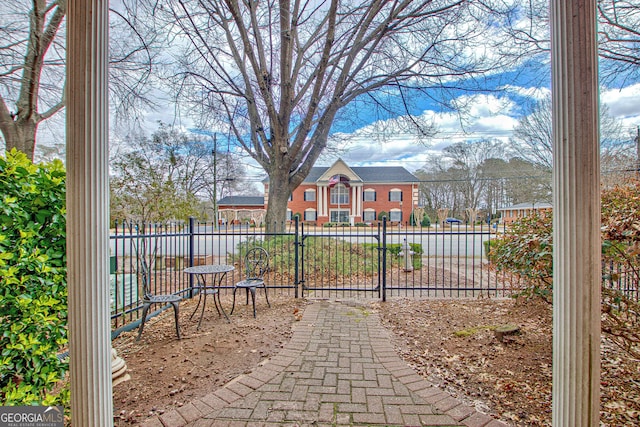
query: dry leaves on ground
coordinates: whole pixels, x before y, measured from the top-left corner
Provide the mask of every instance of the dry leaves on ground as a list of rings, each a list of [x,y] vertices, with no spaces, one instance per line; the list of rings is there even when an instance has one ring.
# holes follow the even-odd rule
[[[417,300],[403,299],[372,303],[372,308],[379,312],[384,326],[390,330],[398,353],[420,374],[460,399],[515,426],[551,426],[552,329],[550,305],[537,301],[493,300]],[[271,308],[258,296],[258,318],[254,320],[250,307],[240,304],[228,324],[212,307],[208,309],[201,330],[196,330],[197,321],[188,319],[195,306],[195,300],[181,303],[181,328],[184,338],[176,341],[171,311],[167,311],[147,324],[141,342],[135,342],[136,330],[122,335],[112,343],[127,363],[131,380],[114,387],[115,426],[136,425],[151,415],[158,414],[207,394],[239,375],[251,370],[280,350],[291,337],[292,327],[308,301],[282,296],[271,296]],[[615,427],[640,425],[640,364],[604,339],[603,344],[601,425]],[[520,334],[507,336],[501,342],[495,337],[494,328],[500,325],[518,325]],[[222,300],[226,308],[230,302]]]
[[[552,348],[552,307],[543,301],[486,300],[401,300],[376,304],[381,314],[384,324],[393,331],[396,349],[407,362],[423,376],[462,400],[515,426],[551,426]],[[640,364],[606,339],[602,340],[601,426],[640,426]],[[496,338],[493,329],[501,325],[518,325],[520,334],[506,337],[502,342]]]

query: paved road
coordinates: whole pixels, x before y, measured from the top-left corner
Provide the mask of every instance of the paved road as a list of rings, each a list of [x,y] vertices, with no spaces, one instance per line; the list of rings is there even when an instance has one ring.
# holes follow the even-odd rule
[[[462,227],[458,231],[454,228],[453,230],[448,229],[442,232],[425,234],[415,234],[408,232],[395,231],[388,234],[388,244],[402,243],[405,238],[410,243],[421,243],[425,255],[456,256],[461,253],[472,253],[477,257],[481,257],[483,241],[496,236],[486,231],[482,233],[464,232]],[[237,251],[238,244],[249,239],[256,239],[261,240],[263,236],[245,232],[242,234],[211,234],[195,235],[194,240],[194,252],[203,255],[223,256]],[[185,255],[189,253],[189,236],[172,236],[170,237],[155,237],[147,239],[147,250],[162,255],[172,256],[179,255]],[[343,233],[316,231],[312,231],[306,234],[310,236],[319,235],[342,239],[350,242],[367,243],[376,243],[377,239],[365,233]],[[140,242],[136,240],[126,239],[121,236],[117,238],[111,237],[111,254],[121,256],[129,256],[135,253]],[[203,229],[200,233],[206,233]]]
[[[295,325],[293,338],[278,355],[251,373],[238,377],[223,387],[182,407],[146,421],[143,427],[292,426],[300,427],[359,426],[444,426],[499,427],[504,424],[463,404],[422,378],[397,356],[391,345],[387,331],[381,326],[377,315],[356,304],[316,300],[306,308],[302,320]]]

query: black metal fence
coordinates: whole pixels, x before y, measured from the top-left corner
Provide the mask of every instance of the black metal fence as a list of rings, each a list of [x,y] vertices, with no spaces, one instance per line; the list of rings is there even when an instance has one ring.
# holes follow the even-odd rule
[[[495,238],[497,230],[487,225],[470,226],[457,224],[426,227],[410,227],[405,224],[390,226],[388,222],[384,221],[374,227],[340,227],[322,228],[308,227],[303,224],[300,228],[301,244],[301,265],[300,284],[304,296],[326,297],[335,296],[346,297],[360,295],[379,298],[396,297],[424,298],[429,297],[477,297],[483,295],[488,297],[505,296],[511,291],[510,281],[503,275],[498,275],[491,267],[485,255],[491,240]]]
[[[194,276],[183,273],[185,267],[206,264],[235,264],[236,269],[224,277],[221,290],[227,293],[242,276],[241,260],[248,249],[254,246],[264,247],[270,253],[270,269],[265,278],[269,291],[294,297],[328,298],[332,297],[345,298],[356,297],[386,299],[390,297],[425,298],[505,297],[521,289],[519,279],[493,268],[486,255],[492,240],[506,231],[502,226],[496,229],[485,224],[473,226],[461,224],[410,227],[405,224],[391,226],[386,220],[372,226],[347,226],[317,227],[294,221],[275,228],[283,232],[269,233],[248,224],[220,227],[212,223],[192,221],[164,224],[116,223],[111,236],[111,286],[113,327],[117,328],[138,319],[142,292],[142,280],[148,280],[151,293],[171,293],[192,297]],[[639,296],[637,280],[607,265],[603,275],[605,286],[619,290],[637,302]]]
[[[116,223],[111,235],[111,278],[112,318],[116,328],[137,319],[142,293],[142,280],[148,280],[151,293],[172,293],[192,297],[193,277],[182,272],[185,267],[206,264],[230,264],[238,266],[247,248],[258,245],[269,251],[271,259],[267,282],[269,289],[295,297],[349,297],[358,296],[384,299],[397,296],[416,297],[446,297],[505,296],[511,290],[490,267],[485,255],[485,243],[495,237],[497,231],[485,225],[476,227],[461,225],[425,227],[389,226],[386,220],[372,227],[312,227],[294,220],[279,228],[283,232],[269,233],[248,224],[220,227],[212,223],[192,221],[157,224],[126,222]],[[237,268],[223,280],[222,287],[230,290],[243,272]],[[149,272],[143,278],[140,272],[144,270]]]
[[[213,223],[191,220],[187,222],[156,223],[116,222],[111,231],[110,240],[111,246],[110,273],[112,325],[117,328],[138,319],[143,290],[142,280],[148,280],[149,291],[154,294],[172,293],[191,298],[194,286],[194,277],[182,271],[187,267],[208,264],[228,264],[237,266],[247,249],[255,245],[264,246],[272,255],[289,251],[289,241],[293,241],[293,232],[267,233],[263,230],[245,225],[218,227]],[[294,259],[290,257],[271,257],[270,289],[297,297],[294,277],[289,272],[294,270]],[[238,268],[226,275],[222,283],[222,289],[232,289],[235,282],[241,280],[242,270]]]

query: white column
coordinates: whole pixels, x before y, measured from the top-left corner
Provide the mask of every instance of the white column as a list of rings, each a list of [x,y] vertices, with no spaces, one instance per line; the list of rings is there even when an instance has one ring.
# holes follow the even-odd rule
[[[601,268],[599,145],[598,136],[598,70],[596,20],[596,0],[551,0],[551,6],[554,179],[553,216],[554,260],[553,411],[553,425],[559,427],[595,427],[599,425],[600,348],[600,302]]]
[[[323,193],[323,216],[328,216],[328,187],[322,187]]]
[[[108,129],[108,0],[69,0],[67,16],[67,96],[66,119],[67,149],[67,239],[71,413],[74,427],[96,427],[113,425],[111,361],[109,277],[109,234]]]
[[[350,215],[354,216],[357,215],[357,187],[353,186],[351,188],[351,198],[352,196]]]
[[[317,216],[322,216],[323,208],[323,196],[322,187],[317,187],[316,195],[317,199]]]

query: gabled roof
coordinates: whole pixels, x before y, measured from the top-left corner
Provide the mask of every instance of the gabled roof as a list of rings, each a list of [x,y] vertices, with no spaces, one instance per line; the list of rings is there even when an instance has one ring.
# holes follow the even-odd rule
[[[370,183],[416,183],[420,180],[403,167],[399,166],[379,166],[349,167],[342,159],[338,159],[332,166],[318,167],[313,166],[302,184],[310,184],[320,182],[328,182],[331,177],[336,174],[345,175],[352,181]],[[263,183],[269,183],[268,177],[263,180]]]
[[[336,174],[342,174],[347,176],[352,180],[370,183],[400,183],[419,182],[417,178],[403,167],[399,166],[377,166],[349,167],[342,159],[338,159],[331,167],[312,167],[308,175],[303,182],[308,184],[320,181],[328,181],[330,177]]]
[[[375,182],[383,183],[412,182],[419,182],[418,178],[412,174],[403,167],[397,166],[377,166],[375,167],[351,167],[351,170],[364,182],[372,183]],[[306,183],[316,183],[330,168],[328,167],[313,167],[307,177],[303,182]]]
[[[226,196],[218,201],[218,206],[264,206],[264,196]]]

